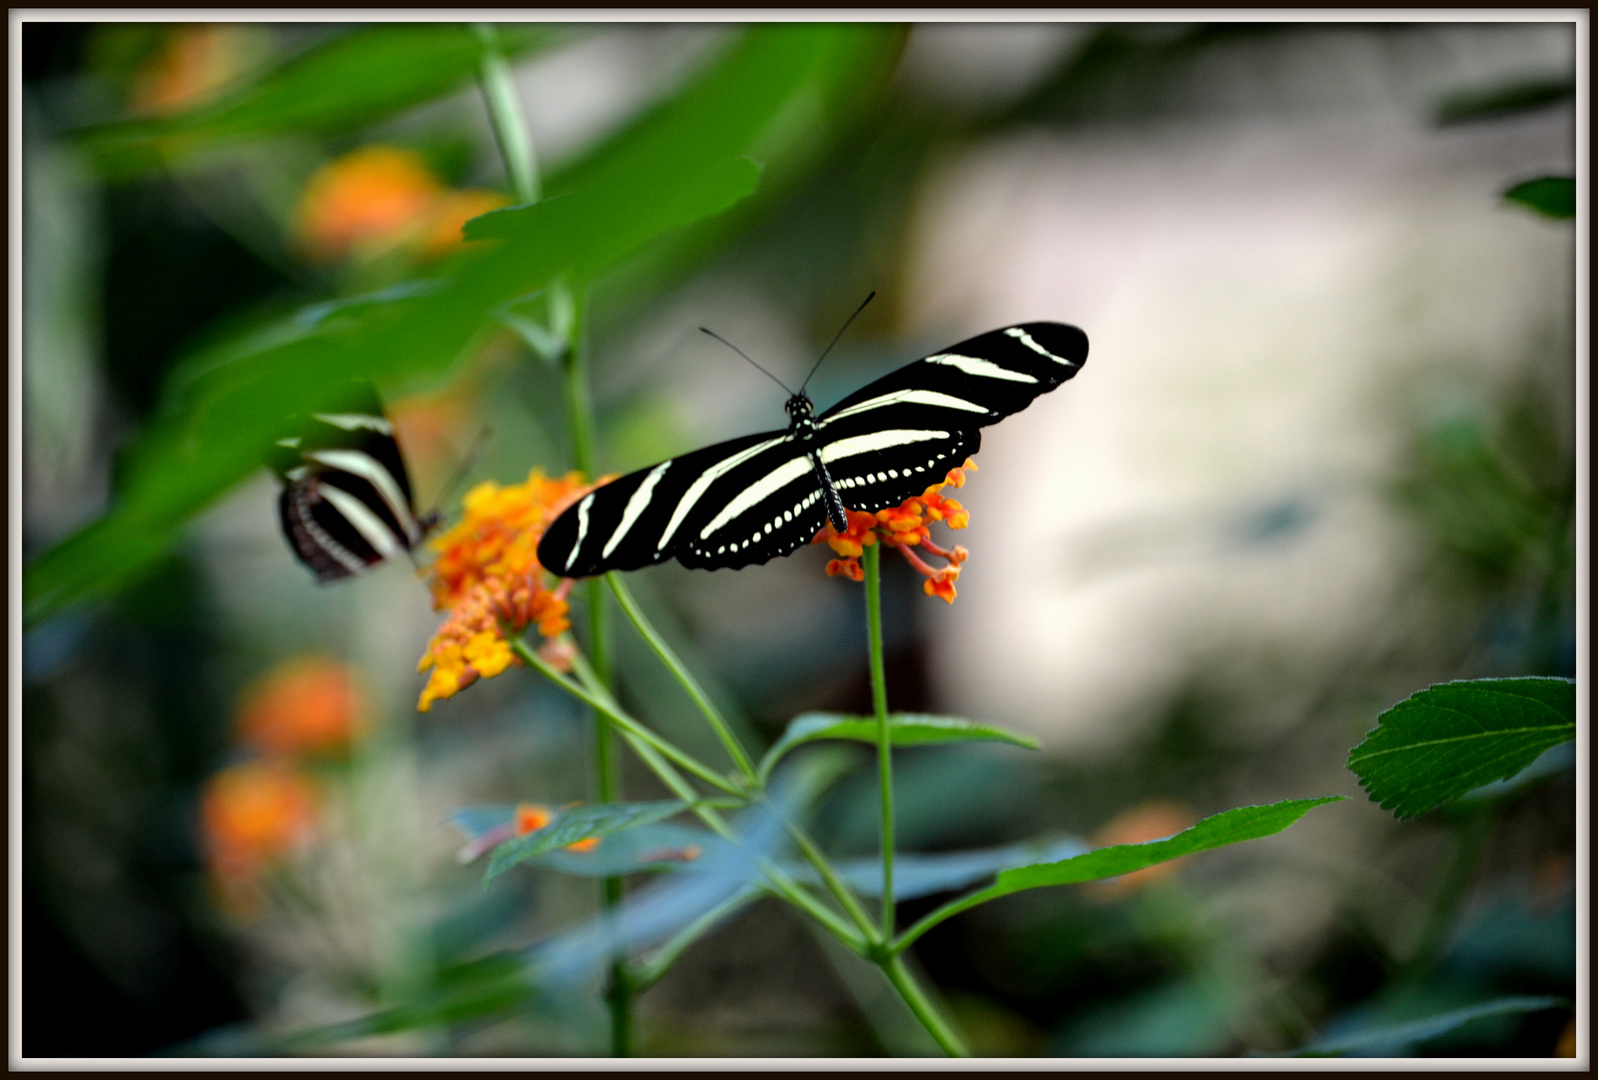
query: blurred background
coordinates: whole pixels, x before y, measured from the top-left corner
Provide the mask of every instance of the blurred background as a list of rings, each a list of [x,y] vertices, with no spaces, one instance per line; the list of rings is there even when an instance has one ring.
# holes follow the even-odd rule
[[[891,705],[992,721],[1035,735],[1043,749],[914,750],[900,757],[901,849],[944,852],[1058,833],[1106,843],[1155,838],[1234,805],[1349,794],[1282,835],[1107,886],[1033,892],[968,912],[918,943],[915,959],[979,1054],[1202,1055],[1281,1051],[1377,1019],[1405,1020],[1498,994],[1575,994],[1575,775],[1569,746],[1520,785],[1402,824],[1367,801],[1342,762],[1384,708],[1439,680],[1575,673],[1575,225],[1503,197],[1519,181],[1575,173],[1576,27],[1568,23],[1207,24],[863,26],[877,48],[842,104],[796,97],[750,153],[767,167],[751,201],[635,258],[594,284],[588,325],[603,468],[623,472],[713,441],[784,424],[781,391],[696,328],[708,325],[793,384],[869,290],[879,293],[810,384],[820,407],[915,357],[1012,321],[1071,321],[1092,341],[1083,375],[983,436],[957,602],[928,599],[906,566],[884,564]],[[439,618],[409,564],[318,589],[278,533],[275,483],[263,469],[193,520],[178,542],[121,588],[33,625],[23,641],[23,1052],[31,1056],[246,1052],[254,1039],[361,1015],[434,985],[463,963],[548,936],[594,910],[594,882],[525,868],[484,886],[446,819],[459,806],[588,799],[586,718],[564,698],[516,670],[418,714],[416,661]],[[461,247],[460,223],[512,199],[471,68],[419,99],[313,126],[287,114],[242,135],[167,141],[152,159],[114,153],[106,135],[226,101],[294,61],[379,29],[356,25],[18,23],[23,59],[23,558],[30,561],[106,510],[124,452],[175,397],[181,363],[289,311],[421,277]],[[870,710],[860,586],[823,576],[826,554],[807,551],[733,574],[661,566],[630,575],[633,588],[753,746],[764,747],[801,710]],[[929,1053],[924,1037],[866,967],[767,900],[701,942],[640,1003],[641,1053],[711,1055]],[[540,168],[556,177],[695,85],[750,29],[703,24],[503,27]],[[555,378],[518,338],[500,333],[442,375],[386,389],[420,504],[456,513],[464,486],[444,490],[487,424],[468,483],[571,467]],[[603,1054],[606,1022],[598,1002],[566,1002],[341,1044],[345,1054]],[[1574,1052],[1568,1011],[1493,1018],[1400,1053],[1539,1055]],[[634,712],[709,759],[716,744],[637,640],[618,630],[622,689]],[[829,852],[875,851],[874,773],[865,754],[812,817]],[[660,793],[629,761],[628,797]]]

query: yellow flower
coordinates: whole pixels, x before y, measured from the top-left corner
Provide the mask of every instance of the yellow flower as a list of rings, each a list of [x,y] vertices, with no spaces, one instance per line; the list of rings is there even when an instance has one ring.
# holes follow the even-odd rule
[[[466,495],[462,520],[429,544],[439,555],[427,572],[436,610],[450,611],[419,662],[418,671],[432,671],[417,706],[427,712],[433,701],[452,696],[478,679],[497,676],[517,661],[506,635],[518,635],[534,624],[545,639],[555,639],[569,628],[567,595],[570,580],[549,589],[535,551],[546,527],[567,505],[591,489],[577,472],[552,480],[535,467],[524,484],[504,486],[491,482],[480,484]],[[556,641],[547,640],[539,653],[559,668],[569,663]]]
[[[952,604],[956,595],[954,584],[969,553],[963,546],[956,545],[952,550],[944,550],[931,539],[929,523],[939,521],[956,530],[968,526],[969,514],[958,501],[941,496],[943,486],[964,487],[966,470],[976,471],[977,466],[968,458],[961,467],[948,470],[945,480],[927,488],[923,494],[873,514],[847,510],[848,529],[840,534],[829,522],[811,542],[828,543],[839,557],[828,562],[826,569],[828,576],[846,576],[859,583],[865,575],[857,560],[869,546],[881,541],[884,545],[897,548],[915,570],[925,576],[924,592]],[[949,561],[944,567],[935,568],[911,550],[915,546]]]

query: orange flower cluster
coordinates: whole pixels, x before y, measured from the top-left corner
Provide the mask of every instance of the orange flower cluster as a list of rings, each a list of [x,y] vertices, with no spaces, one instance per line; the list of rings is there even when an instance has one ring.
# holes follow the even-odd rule
[[[591,489],[577,472],[552,480],[535,467],[524,484],[503,487],[488,481],[466,494],[462,520],[429,544],[439,555],[428,571],[435,609],[450,613],[430,642],[417,671],[432,671],[417,706],[427,712],[435,700],[450,697],[481,677],[495,677],[516,661],[508,639],[535,623],[544,639],[555,639],[569,627],[567,595],[572,583],[566,580],[553,590],[547,588],[535,551],[546,527],[567,505]],[[540,654],[560,668],[567,663],[556,641],[547,640]]]
[[[130,90],[130,103],[136,111],[167,115],[177,113],[212,99],[250,65],[260,48],[259,34],[251,28],[232,24],[190,24],[173,27],[161,48],[143,64],[134,76]]]
[[[469,219],[509,203],[507,197],[493,191],[448,189],[415,151],[384,145],[370,145],[353,151],[319,169],[308,182],[297,209],[295,229],[300,247],[314,260],[333,263],[355,256],[369,257],[409,248],[422,258],[435,258],[462,245],[461,226]]]
[[[345,750],[364,717],[364,705],[348,665],[323,657],[312,656],[295,659],[283,664],[247,690],[237,716],[235,730],[239,740],[260,753],[277,756],[296,754],[335,754]]]
[[[829,522],[811,542],[828,543],[839,557],[828,562],[826,569],[828,576],[846,576],[859,583],[865,574],[858,561],[865,548],[878,542],[899,549],[911,566],[926,577],[924,592],[952,604],[957,594],[954,586],[969,552],[958,544],[951,551],[939,547],[930,537],[930,523],[942,521],[952,529],[966,528],[970,513],[957,501],[941,495],[944,486],[964,487],[966,470],[976,471],[977,466],[968,458],[961,467],[948,470],[945,480],[927,488],[924,494],[904,501],[900,506],[871,513],[848,510],[848,531],[839,534]],[[948,561],[941,569],[931,566],[911,549],[917,547]]]
[[[202,796],[201,815],[207,861],[214,882],[234,907],[245,908],[251,905],[254,881],[265,866],[310,837],[316,822],[315,792],[308,778],[283,761],[256,759],[224,769],[209,780]]]

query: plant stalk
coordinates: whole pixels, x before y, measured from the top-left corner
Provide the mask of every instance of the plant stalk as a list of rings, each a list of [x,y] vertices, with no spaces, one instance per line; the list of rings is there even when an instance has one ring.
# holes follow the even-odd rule
[[[969,1057],[970,1053],[954,1030],[939,1016],[905,965],[902,957],[896,956],[882,964],[883,971],[916,1017],[949,1057]]]
[[[537,161],[508,64],[500,48],[497,31],[490,22],[472,24],[482,44],[480,78],[492,128],[519,204],[534,204],[542,197]],[[561,365],[575,458],[581,471],[592,477],[594,464],[593,427],[587,392],[580,317],[574,320]],[[610,1011],[612,1056],[630,1056],[632,988],[625,971],[623,956],[614,958],[605,997]],[[610,726],[595,714],[593,762],[597,800],[606,804],[620,800],[622,784]],[[608,629],[603,597],[597,581],[588,582],[589,654],[600,683],[608,687],[611,679]],[[623,885],[621,877],[607,877],[601,881],[601,907],[608,913],[622,901]]]
[[[884,941],[892,941],[895,929],[893,879],[893,857],[895,840],[891,745],[883,654],[880,602],[880,542],[864,548],[864,582],[867,612],[871,682],[874,711],[878,722],[878,764],[881,811],[881,850],[883,882],[881,917],[881,933]]]

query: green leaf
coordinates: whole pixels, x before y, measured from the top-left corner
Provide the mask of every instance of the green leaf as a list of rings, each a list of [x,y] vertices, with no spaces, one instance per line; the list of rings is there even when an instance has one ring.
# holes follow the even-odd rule
[[[1558,220],[1572,219],[1575,215],[1576,191],[1574,177],[1546,176],[1521,182],[1507,189],[1503,194],[1506,200],[1522,205],[1544,216]]]
[[[183,391],[134,448],[113,511],[29,564],[24,574],[24,620],[31,624],[74,602],[120,584],[166,548],[173,531],[233,484],[256,469],[287,415],[314,411],[358,375],[384,386],[420,375],[441,373],[468,348],[495,307],[536,289],[558,274],[593,275],[657,236],[725,209],[754,191],[760,168],[745,158],[701,165],[689,174],[613,178],[587,189],[528,208],[525,232],[457,265],[453,276],[428,289],[391,290],[385,299],[339,309],[335,317],[295,318],[252,336],[253,350],[198,359],[173,376]]]
[[[1575,737],[1575,683],[1570,680],[1554,678],[1517,678],[1464,681],[1437,685],[1416,694],[1380,715],[1379,726],[1351,751],[1347,763],[1372,799],[1401,819],[1416,817],[1487,783],[1510,778],[1536,760],[1545,750]]]
[[[176,529],[255,468],[285,415],[313,410],[330,389],[359,374],[383,387],[442,373],[470,345],[492,313],[507,302],[532,293],[558,275],[590,276],[606,271],[645,243],[724,210],[753,192],[760,168],[739,156],[750,153],[796,160],[818,152],[827,123],[858,108],[870,80],[884,74],[903,31],[879,26],[782,26],[764,23],[745,32],[717,64],[587,157],[550,178],[546,190],[569,193],[518,214],[515,238],[462,257],[452,274],[423,289],[399,290],[382,300],[339,309],[334,318],[284,320],[224,352],[184,363],[174,375],[162,416],[137,444],[110,513],[33,561],[24,574],[24,622],[30,626],[64,607],[122,585],[167,548]]]
[[[895,713],[889,715],[889,732],[892,745],[899,747],[954,742],[996,741],[1036,750],[1038,745],[1034,739],[993,726],[977,724],[960,718],[925,714]],[[820,739],[840,739],[876,744],[878,736],[878,725],[875,718],[828,713],[807,713],[796,717],[760,762],[757,773],[765,778],[781,758],[796,746]]]
[[[1309,1057],[1334,1056],[1357,1051],[1381,1051],[1389,1054],[1404,1047],[1427,1041],[1478,1019],[1498,1015],[1531,1013],[1553,1008],[1570,1008],[1570,1003],[1564,998],[1540,996],[1510,996],[1408,1022],[1381,1026],[1321,1040],[1285,1056]]]
[[[1576,89],[1574,80],[1567,76],[1552,78],[1525,79],[1452,93],[1440,101],[1436,110],[1436,123],[1445,124],[1488,120],[1543,108],[1574,98]]]
[[[221,98],[173,116],[120,122],[91,129],[82,134],[83,145],[103,175],[125,178],[221,143],[286,133],[329,133],[361,126],[446,93],[472,77],[479,67],[482,45],[469,26],[457,23],[410,23],[361,27],[293,57],[249,84]],[[513,24],[500,28],[501,46],[509,55],[545,47],[560,39],[556,31],[540,26]]]
[[[507,841],[495,848],[485,878],[485,884],[512,867],[530,859],[590,838],[607,836],[632,828],[659,822],[687,808],[688,803],[673,800],[661,802],[585,805],[562,811],[544,828]]]
[[[1269,805],[1237,808],[1208,817],[1172,837],[1135,844],[1113,845],[1059,861],[1003,870],[992,886],[953,901],[931,913],[902,934],[894,948],[902,949],[935,925],[969,908],[1017,892],[1045,886],[1085,883],[1126,874],[1191,854],[1282,832],[1315,807],[1344,799],[1343,795],[1308,799],[1288,800]]]
[[[1344,799],[1341,795],[1308,799],[1288,800],[1269,805],[1238,808],[1210,816],[1170,838],[1135,844],[1113,845],[1062,861],[1008,870],[1001,873],[993,889],[996,896],[1042,886],[1081,883],[1119,876],[1190,854],[1273,835],[1287,829],[1312,808]]]
[[[894,895],[897,902],[967,887],[990,879],[1003,870],[1071,857],[1084,852],[1087,846],[1079,840],[1069,838],[1050,841],[1034,841],[992,848],[931,854],[897,853],[894,862]],[[839,860],[834,867],[841,878],[862,896],[879,897],[882,892],[882,866],[879,857]],[[784,867],[795,879],[815,884],[821,883],[817,872],[807,864],[796,863]]]

